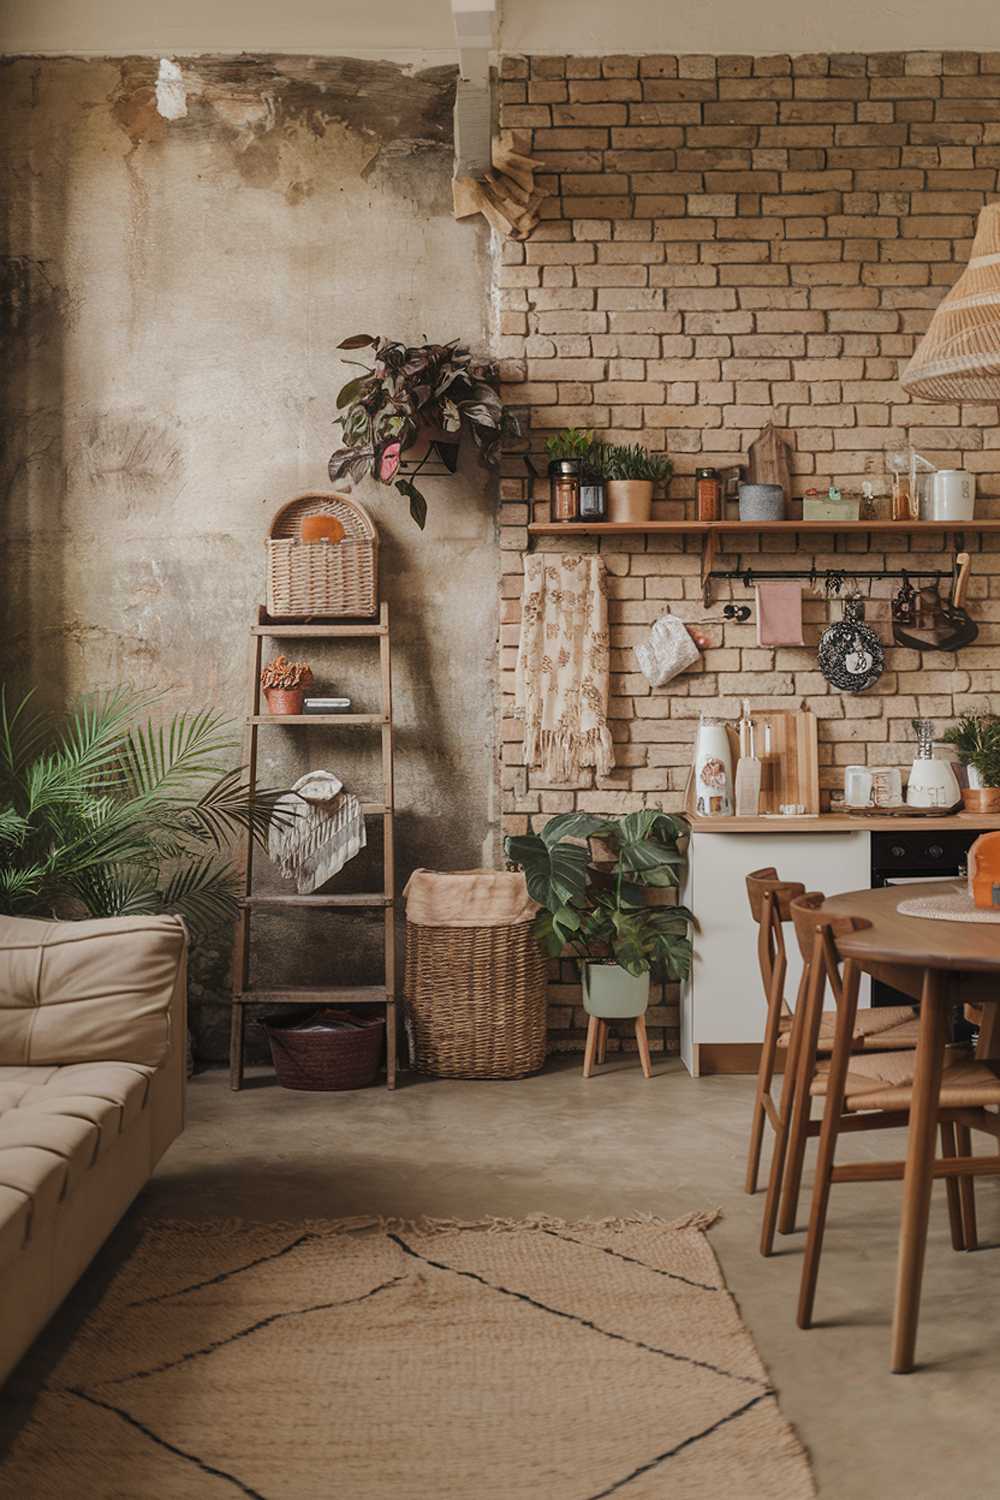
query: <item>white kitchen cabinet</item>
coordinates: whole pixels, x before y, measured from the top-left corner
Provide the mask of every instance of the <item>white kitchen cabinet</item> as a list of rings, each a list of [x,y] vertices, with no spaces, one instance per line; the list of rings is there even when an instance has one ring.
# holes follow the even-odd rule
[[[796,832],[774,831],[722,833],[692,829],[682,899],[697,916],[691,977],[681,988],[681,1057],[693,1076],[699,1075],[699,1048],[706,1045],[759,1043],[763,1037],[765,1010],[756,951],[757,929],[750,912],[744,877],[753,870],[773,866],[782,879],[803,882],[807,890],[821,890],[828,895],[870,887],[869,832],[863,828],[848,831]],[[802,968],[798,948],[790,923],[785,931],[789,959],[786,994],[793,1004]],[[870,985],[865,976],[859,1003],[870,1004]]]

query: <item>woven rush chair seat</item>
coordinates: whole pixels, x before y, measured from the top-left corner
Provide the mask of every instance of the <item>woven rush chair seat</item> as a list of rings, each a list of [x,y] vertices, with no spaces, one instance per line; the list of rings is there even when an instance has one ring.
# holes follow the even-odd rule
[[[859,1010],[853,1032],[854,1047],[859,1051],[888,1051],[912,1049],[916,1046],[919,1023],[913,1008],[909,1006],[874,1007]],[[823,1054],[832,1051],[836,1020],[836,1011],[824,1011],[821,1021],[817,1050]],[[793,1017],[783,1018],[783,1025],[778,1041],[779,1048],[788,1049]]]
[[[847,1073],[845,1088],[845,1108],[847,1112],[908,1110],[915,1074],[916,1052],[898,1053],[853,1057]],[[1000,1078],[997,1071],[998,1065],[973,1059],[967,1048],[955,1047],[946,1051],[940,1099],[940,1108],[971,1108],[1000,1105]],[[824,1097],[827,1090],[827,1065],[821,1065],[809,1088],[813,1097]]]

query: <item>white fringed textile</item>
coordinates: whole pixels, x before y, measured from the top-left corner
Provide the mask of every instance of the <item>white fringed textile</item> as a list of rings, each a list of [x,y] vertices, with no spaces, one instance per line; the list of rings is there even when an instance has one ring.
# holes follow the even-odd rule
[[[602,557],[539,553],[525,555],[521,629],[515,681],[515,717],[524,723],[526,765],[540,766],[549,783],[578,781],[582,767],[594,767],[599,775],[607,775],[614,764],[613,744],[607,722],[609,683],[609,643],[605,567]]]
[[[284,878],[295,881],[298,894],[309,894],[320,888],[366,845],[366,829],[360,802],[353,794],[344,791],[342,782],[331,772],[316,769],[300,778],[289,793],[278,802],[279,809],[295,813],[294,822],[272,821],[268,841],[269,854]]]

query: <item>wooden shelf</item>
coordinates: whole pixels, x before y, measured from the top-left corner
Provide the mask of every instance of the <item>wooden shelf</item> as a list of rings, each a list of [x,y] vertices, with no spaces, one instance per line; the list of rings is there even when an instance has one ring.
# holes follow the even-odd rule
[[[939,534],[966,531],[985,533],[1000,533],[1000,519],[976,519],[966,522],[895,522],[888,520],[847,522],[791,520],[751,522],[728,520],[711,522],[689,521],[652,521],[647,523],[571,522],[560,523],[538,522],[528,524],[529,535],[572,536],[576,534],[595,535],[655,535],[788,534],[805,532],[853,535],[877,532],[897,532],[901,535]]]
[[[530,535],[572,536],[576,534],[601,535],[635,535],[639,534],[666,535],[699,535],[707,533],[715,523],[682,520],[678,521],[654,521],[637,523],[587,522],[533,522],[527,527]]]
[[[274,988],[246,990],[233,995],[233,1003],[237,1005],[269,1003],[277,1004],[330,1005],[350,1006],[371,1004],[385,1006],[395,1005],[395,996],[382,987],[372,986],[353,987],[347,986],[303,986],[287,989]]]
[[[285,638],[317,639],[326,638],[342,639],[346,638],[375,637],[387,634],[387,628],[378,622],[359,622],[336,624],[288,624],[275,622],[251,627],[251,635],[278,639]]]
[[[321,895],[297,895],[283,894],[265,895],[257,894],[240,899],[240,906],[248,908],[345,908],[349,909],[382,908],[394,905],[394,898],[381,893],[345,893]]]
[[[360,714],[339,713],[335,714],[310,714],[256,715],[249,718],[248,723],[255,726],[276,725],[312,725],[325,726],[346,724],[353,725],[381,726],[389,723],[387,716],[376,714]]]

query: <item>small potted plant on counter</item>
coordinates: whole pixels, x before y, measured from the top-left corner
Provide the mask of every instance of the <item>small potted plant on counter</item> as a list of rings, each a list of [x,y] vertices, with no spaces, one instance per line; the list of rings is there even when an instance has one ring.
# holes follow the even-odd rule
[[[313,672],[305,662],[290,662],[284,655],[280,655],[261,669],[261,687],[265,697],[269,713],[273,715],[300,715],[303,711],[305,690],[313,684]]]
[[[380,336],[361,334],[344,339],[337,347],[344,350],[369,350],[374,365],[342,387],[336,399],[344,445],[329,460],[329,477],[334,483],[347,474],[357,483],[367,474],[383,485],[392,485],[408,499],[412,518],[422,530],[426,519],[426,500],[412,480],[435,451],[449,472],[455,473],[462,430],[470,432],[485,467],[497,468],[502,435],[517,435],[517,422],[504,408],[496,388],[498,377],[494,365],[476,359],[456,341],[408,347]],[[404,461],[413,465],[404,477],[397,477]]]
[[[966,714],[944,732],[942,741],[955,747],[959,763],[967,769],[968,786],[962,789],[962,798],[966,811],[980,813],[1000,811],[1000,719],[991,714]]]
[[[642,1016],[648,1005],[651,972],[655,970],[672,980],[684,978],[690,969],[692,946],[688,931],[692,915],[684,906],[651,904],[648,898],[676,885],[684,859],[677,842],[687,831],[683,821],[653,809],[615,819],[572,813],[551,818],[540,833],[506,838],[506,858],[524,871],[529,893],[541,908],[536,919],[536,935],[546,956],[557,958],[568,948],[579,961],[586,1012],[605,1021]],[[601,841],[601,852],[614,856],[595,868],[587,840]]]
[[[652,454],[640,445],[603,445],[601,452],[601,467],[606,481],[608,517],[611,522],[641,524],[650,520],[654,483],[668,483],[672,473],[672,463],[665,456]]]

